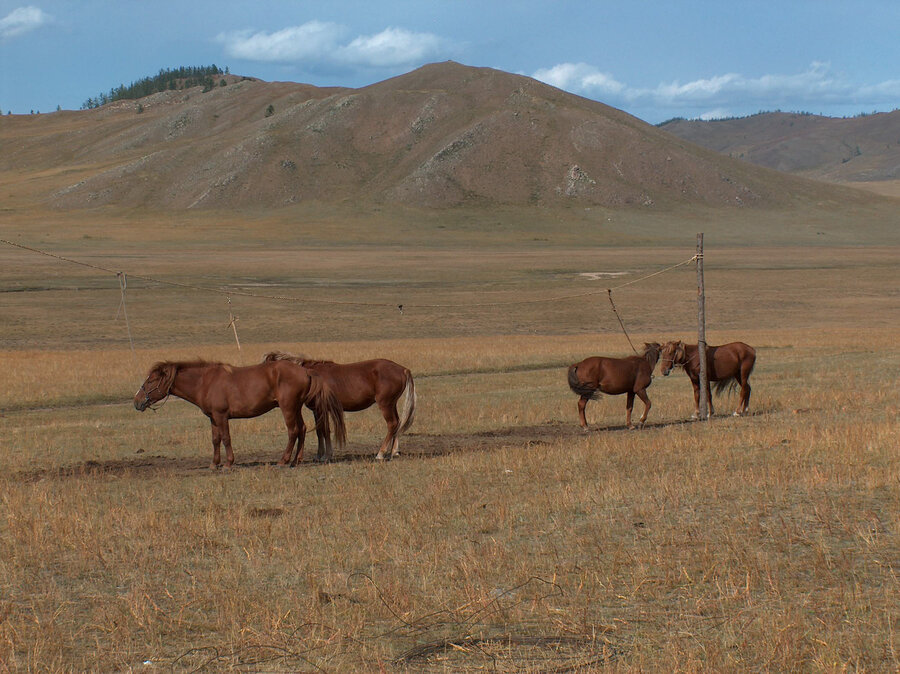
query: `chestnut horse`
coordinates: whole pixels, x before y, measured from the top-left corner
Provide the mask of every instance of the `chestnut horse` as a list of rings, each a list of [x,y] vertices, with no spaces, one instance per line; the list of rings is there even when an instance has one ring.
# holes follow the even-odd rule
[[[320,360],[314,360],[302,355],[294,355],[282,352],[269,352],[264,358],[264,362],[287,360],[296,363],[321,375],[336,395],[344,411],[350,412],[364,410],[377,403],[387,425],[387,434],[375,458],[380,461],[384,459],[385,453],[390,449],[391,459],[399,454],[399,436],[411,426],[415,414],[416,398],[414,380],[408,369],[388,359],[377,359],[344,364]],[[313,409],[317,422],[318,458],[331,461],[333,453],[329,434],[318,426],[318,412]],[[398,414],[396,403],[405,392],[402,414]]]
[[[710,417],[714,414],[713,402],[710,393],[709,382],[716,382],[716,394],[720,396],[724,390],[740,385],[740,395],[737,408],[732,415],[739,416],[748,413],[751,390],[749,378],[754,368],[756,357],[755,349],[742,342],[733,342],[719,346],[707,346],[706,352],[707,366],[707,383],[706,388]],[[700,368],[699,349],[697,344],[686,344],[682,341],[670,341],[661,346],[660,365],[661,373],[666,377],[675,366],[682,366],[691,381],[694,391],[695,411],[691,418],[699,418],[700,378]]]
[[[232,466],[234,459],[229,429],[229,419],[257,417],[277,407],[281,409],[288,432],[288,444],[278,464],[285,465],[290,461],[292,466],[302,459],[305,430],[301,408],[305,404],[316,410],[323,428],[334,428],[337,441],[342,444],[346,437],[343,413],[338,399],[321,376],[289,362],[270,362],[243,367],[235,367],[223,363],[198,360],[179,362],[164,361],[152,366],[145,381],[135,395],[134,406],[139,412],[172,394],[199,407],[210,420],[212,427],[213,459],[210,469],[220,465],[220,443],[224,443],[226,451],[226,467]],[[295,442],[297,446],[296,456],[291,460]]]
[[[660,354],[660,344],[655,343],[645,343],[643,354],[624,358],[590,357],[576,364],[571,365],[568,370],[568,382],[571,390],[580,396],[578,404],[580,423],[583,429],[588,429],[584,408],[589,400],[599,398],[600,394],[616,395],[627,394],[626,411],[626,427],[634,428],[631,419],[635,396],[639,397],[646,407],[638,423],[643,427],[652,404],[645,391],[652,381],[652,373]]]

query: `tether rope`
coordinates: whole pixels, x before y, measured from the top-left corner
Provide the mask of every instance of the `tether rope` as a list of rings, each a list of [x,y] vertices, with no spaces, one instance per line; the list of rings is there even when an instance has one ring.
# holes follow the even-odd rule
[[[405,303],[351,301],[280,295],[271,295],[233,289],[214,288],[164,280],[144,275],[129,273],[130,277],[153,283],[219,294],[227,297],[236,296],[271,300],[348,306],[387,307],[398,308],[402,312],[404,308],[461,308],[505,306],[562,301],[597,295],[606,292],[611,296],[612,292],[694,262],[698,256],[695,256],[671,266],[632,280],[611,288],[540,298],[487,302],[480,302],[460,304],[444,303]],[[70,263],[117,275],[125,273],[98,265],[76,260],[0,238],[0,243]]]

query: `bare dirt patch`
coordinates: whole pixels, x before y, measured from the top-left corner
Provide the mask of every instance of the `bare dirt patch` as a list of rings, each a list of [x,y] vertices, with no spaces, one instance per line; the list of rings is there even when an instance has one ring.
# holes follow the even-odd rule
[[[565,439],[572,439],[595,433],[608,432],[632,432],[623,425],[593,427],[585,433],[576,423],[563,423],[552,421],[543,424],[526,426],[515,426],[474,433],[442,434],[423,434],[411,433],[401,437],[401,456],[392,461],[440,457],[463,452],[484,452],[512,445],[540,447]],[[161,454],[148,454],[142,451],[131,458],[100,461],[90,460],[48,469],[19,472],[19,479],[28,482],[51,479],[81,479],[85,477],[95,477],[127,475],[138,479],[160,475],[188,475],[209,472],[210,455],[203,447],[194,457],[174,457]],[[237,451],[234,470],[240,469],[276,467],[280,455],[277,449],[271,448],[265,451]],[[334,462],[374,461],[377,445],[350,441],[343,450],[335,450]],[[311,443],[308,438],[300,469],[314,469],[320,465],[316,460],[316,447],[314,436]],[[646,423],[645,428],[681,425],[681,422]]]

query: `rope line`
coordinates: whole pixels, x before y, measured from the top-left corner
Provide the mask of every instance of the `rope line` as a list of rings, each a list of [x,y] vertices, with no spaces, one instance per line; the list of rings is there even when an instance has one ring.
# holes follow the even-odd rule
[[[632,341],[618,312],[612,297],[612,291],[610,288],[608,291],[608,298],[612,308],[612,310],[616,317],[632,349],[636,355],[639,355],[637,350],[632,342]]]
[[[131,273],[129,276],[146,282],[219,294],[227,297],[236,296],[278,301],[301,302],[315,304],[398,308],[402,314],[404,308],[462,308],[506,306],[552,302],[556,302],[593,296],[603,293],[603,289],[542,298],[460,304],[444,303],[404,303],[399,305],[391,302],[371,302],[338,300],[282,295],[271,295],[233,289],[214,288],[158,279],[153,277]],[[98,265],[76,260],[0,238],[0,243],[70,263],[117,275],[124,273]],[[605,290],[611,296],[612,292],[662,274],[698,260],[696,255],[688,259],[668,267]]]
[[[229,296],[227,299],[230,320],[229,325],[233,331],[242,366],[243,364],[242,351],[236,327],[237,317],[234,315],[232,307],[231,299]]]
[[[136,356],[133,340],[127,313],[126,300],[127,276],[125,272],[117,272],[116,275],[120,285],[121,297],[119,308],[117,309],[116,320],[118,320],[119,312],[121,311],[124,317],[132,355]]]

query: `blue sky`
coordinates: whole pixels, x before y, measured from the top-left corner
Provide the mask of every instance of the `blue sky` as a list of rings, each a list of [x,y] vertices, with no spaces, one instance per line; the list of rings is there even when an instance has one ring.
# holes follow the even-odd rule
[[[685,0],[477,1],[337,0],[330,2],[298,0],[181,0],[0,0],[0,113],[78,109],[87,98],[175,66],[217,64],[233,73],[269,80],[360,87],[406,72],[426,63],[449,60],[531,76],[576,94],[602,101],[654,124],[673,117],[704,118],[745,115],[775,109],[841,116],[900,109],[900,0]]]

